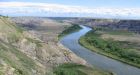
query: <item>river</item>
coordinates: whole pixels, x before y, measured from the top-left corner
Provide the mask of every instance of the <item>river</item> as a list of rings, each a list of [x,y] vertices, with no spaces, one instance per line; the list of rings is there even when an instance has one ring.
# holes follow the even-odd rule
[[[81,46],[78,42],[79,38],[84,35],[89,31],[91,30],[91,28],[81,25],[80,26],[84,29],[79,30],[81,31],[75,32],[64,37],[59,41],[64,45],[64,46],[68,48],[72,51],[77,55],[84,59],[89,63],[93,65],[93,66],[106,71],[112,72],[118,75],[140,75],[140,69],[126,64],[121,62],[107,57],[96,53],[89,50]]]

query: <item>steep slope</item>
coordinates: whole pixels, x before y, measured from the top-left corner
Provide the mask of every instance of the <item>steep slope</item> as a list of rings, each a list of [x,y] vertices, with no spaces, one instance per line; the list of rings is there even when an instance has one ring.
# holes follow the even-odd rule
[[[1,65],[0,70],[0,74],[7,75],[16,75],[14,74],[21,75],[34,75],[32,74],[37,75],[35,74],[40,75],[41,75],[45,74],[45,70],[44,72],[43,69],[44,67],[38,62],[35,61],[27,55],[25,53],[21,52],[21,48],[17,46],[20,46],[20,44],[17,44],[22,41],[26,39],[26,40],[29,40],[25,38],[28,38],[26,37],[25,37],[23,31],[19,28],[13,24],[12,24],[8,18],[0,17],[0,67]],[[31,43],[33,44],[34,44],[36,43]],[[28,42],[30,43],[32,42]]]

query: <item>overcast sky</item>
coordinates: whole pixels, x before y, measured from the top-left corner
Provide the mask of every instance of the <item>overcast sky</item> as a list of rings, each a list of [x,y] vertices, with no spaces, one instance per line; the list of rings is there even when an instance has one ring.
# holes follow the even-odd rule
[[[140,0],[0,0],[0,14],[4,15],[17,16],[53,16],[71,17],[105,17],[123,18],[140,18]]]

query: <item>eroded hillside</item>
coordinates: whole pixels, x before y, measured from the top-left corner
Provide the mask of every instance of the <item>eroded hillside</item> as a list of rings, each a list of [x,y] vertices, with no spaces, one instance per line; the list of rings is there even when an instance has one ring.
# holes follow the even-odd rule
[[[33,26],[37,24],[41,27],[36,27],[41,29],[26,29],[21,28],[17,25],[9,18],[0,17],[0,74],[3,75],[47,75],[45,74],[49,75],[53,74],[53,73],[52,69],[59,64],[68,62],[82,64],[86,64],[86,62],[67,49],[63,47],[60,43],[56,42],[58,41],[57,38],[58,34],[64,30],[65,25],[67,26],[68,24],[63,24],[55,22],[51,20],[43,20],[39,21],[39,24],[34,22],[32,23],[36,23],[31,26]],[[23,23],[19,22],[20,20],[16,20],[16,24],[18,21],[18,24],[21,25],[28,25],[27,22],[26,22],[22,20]],[[54,29],[57,28],[58,30]],[[34,19],[29,20],[30,21]]]

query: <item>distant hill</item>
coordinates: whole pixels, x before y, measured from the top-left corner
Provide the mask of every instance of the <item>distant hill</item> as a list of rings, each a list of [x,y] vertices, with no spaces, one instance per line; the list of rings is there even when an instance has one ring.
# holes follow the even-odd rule
[[[138,33],[140,33],[140,20],[126,20],[112,19],[99,19],[85,18],[69,18],[71,19],[66,20],[68,19],[62,21],[67,21],[73,23],[85,25],[93,27],[93,26],[97,26],[108,27],[113,29],[117,29],[126,30]]]

